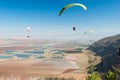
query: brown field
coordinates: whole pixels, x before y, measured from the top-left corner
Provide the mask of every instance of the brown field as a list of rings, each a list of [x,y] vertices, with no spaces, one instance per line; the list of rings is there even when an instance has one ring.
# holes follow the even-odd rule
[[[73,64],[69,63],[69,61],[65,60],[62,61],[58,60],[57,63],[53,64],[55,63],[50,63],[56,60],[52,59],[40,59],[42,60],[38,59],[10,59],[12,60],[8,60],[0,61],[1,62],[0,65],[0,74],[1,78],[3,76],[10,77],[11,75],[15,77],[19,76],[21,79],[21,80],[28,77],[35,77],[33,76],[40,77],[48,77],[53,76],[62,77],[66,77],[67,75],[71,75],[70,74],[65,74],[70,72],[71,72],[77,69],[77,68],[74,67]],[[63,76],[64,74],[66,75],[64,76]],[[62,73],[63,75],[61,75]],[[75,75],[74,73],[73,75]],[[76,75],[78,75],[77,73]]]

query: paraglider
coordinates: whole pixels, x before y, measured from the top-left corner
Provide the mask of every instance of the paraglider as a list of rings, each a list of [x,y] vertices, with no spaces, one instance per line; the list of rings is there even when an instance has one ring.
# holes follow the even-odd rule
[[[96,34],[97,32],[93,30],[87,30],[87,31],[85,31],[83,34],[86,38],[88,40],[89,43],[87,44],[90,45],[93,44],[96,41],[94,40],[95,35],[92,35],[92,34]],[[93,33],[91,34],[91,33]],[[90,39],[89,38],[90,38]],[[88,40],[89,39],[89,40]]]
[[[71,3],[73,4],[69,4],[65,6],[60,10],[59,15],[60,16],[64,11],[65,10],[71,7],[78,6],[84,9],[85,10],[87,10],[87,7],[85,5],[78,3]]]
[[[71,7],[78,6],[84,9],[85,10],[87,10],[87,7],[85,5],[78,3],[71,3],[73,4],[69,4],[65,6],[60,10],[59,15],[60,16],[64,11],[65,10]],[[77,28],[73,27],[73,31],[76,31],[76,29]]]
[[[27,27],[27,33],[28,31],[27,38],[30,38],[30,34],[31,28],[29,27]]]
[[[76,27],[73,27],[73,31],[76,31]]]

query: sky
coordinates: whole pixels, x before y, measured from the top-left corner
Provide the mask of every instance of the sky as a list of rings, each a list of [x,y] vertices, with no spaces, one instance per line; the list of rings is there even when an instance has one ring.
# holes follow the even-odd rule
[[[0,0],[0,38],[14,38],[12,37],[20,38],[26,38],[26,36],[30,34],[32,37],[33,38],[79,38],[83,37],[83,33],[88,30],[93,30],[97,32],[99,34],[91,34],[89,35],[90,37],[94,35],[94,37],[103,37],[105,36],[119,34],[120,32],[120,0]],[[71,3],[81,3],[85,5],[88,8],[85,12],[82,8],[78,7],[73,7],[66,10],[65,10],[61,16],[58,16],[58,14],[62,7]],[[31,31],[30,33],[26,32],[26,27],[27,27],[29,26],[31,27]],[[73,32],[72,27],[76,26],[76,31],[74,31]]]

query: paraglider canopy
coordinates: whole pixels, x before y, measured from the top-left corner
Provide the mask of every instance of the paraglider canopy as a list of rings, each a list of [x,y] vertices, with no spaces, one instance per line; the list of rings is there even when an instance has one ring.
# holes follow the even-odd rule
[[[27,27],[27,32],[30,32],[31,30],[31,28],[29,27]]]
[[[88,30],[83,33],[85,35],[88,33],[94,33],[94,34],[98,33],[93,30]]]
[[[87,10],[87,7],[85,5],[78,3],[71,3],[73,4],[69,4],[65,6],[60,10],[59,15],[60,16],[64,11],[65,10],[71,7],[78,6],[84,9],[85,10]]]

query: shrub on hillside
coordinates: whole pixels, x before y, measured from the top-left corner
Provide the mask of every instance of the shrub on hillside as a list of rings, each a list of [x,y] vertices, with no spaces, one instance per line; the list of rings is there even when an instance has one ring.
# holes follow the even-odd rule
[[[85,79],[87,80],[101,80],[101,79],[98,74],[97,72],[94,72]]]
[[[115,73],[111,72],[113,71],[108,71],[106,75],[105,76],[105,80],[116,80],[116,76]]]

